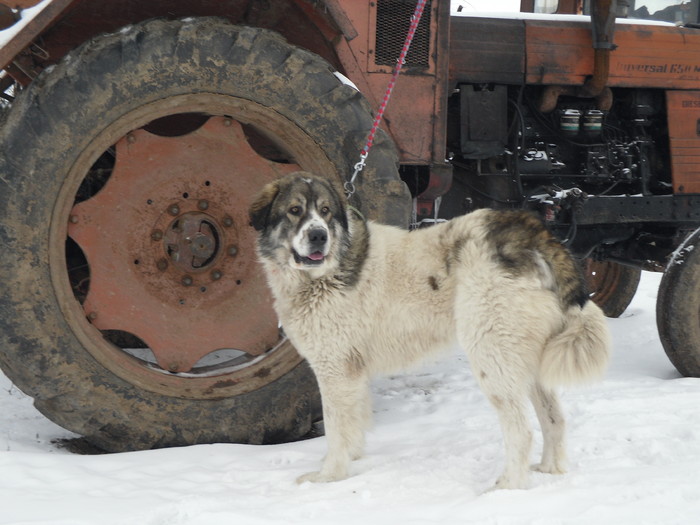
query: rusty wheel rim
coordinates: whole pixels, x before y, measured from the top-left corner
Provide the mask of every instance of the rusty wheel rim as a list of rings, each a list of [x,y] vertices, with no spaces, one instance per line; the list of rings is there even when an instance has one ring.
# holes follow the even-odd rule
[[[585,274],[586,282],[591,300],[600,306],[606,303],[615,293],[618,287],[621,274],[620,266],[609,261],[595,261],[587,258],[585,268]]]
[[[104,366],[124,380],[139,387],[166,395],[190,398],[224,398],[254,390],[281,377],[302,360],[281,333],[272,306],[271,298],[254,254],[254,232],[248,223],[247,208],[255,192],[265,183],[289,172],[302,169],[335,174],[332,164],[309,136],[279,113],[246,100],[211,94],[177,96],[137,108],[117,119],[86,146],[65,179],[52,220],[50,242],[52,280],[67,322],[85,348]],[[204,114],[202,126],[175,137],[152,133],[142,128],[167,116]],[[79,198],[87,180],[93,180],[96,162],[112,147],[116,158],[104,185],[84,199]],[[76,292],[76,278],[67,257],[67,242],[78,247],[86,262],[89,284],[83,292]],[[273,160],[251,145],[251,129],[264,136],[276,151],[284,150],[285,162]],[[114,333],[125,334],[144,345],[115,344]]]

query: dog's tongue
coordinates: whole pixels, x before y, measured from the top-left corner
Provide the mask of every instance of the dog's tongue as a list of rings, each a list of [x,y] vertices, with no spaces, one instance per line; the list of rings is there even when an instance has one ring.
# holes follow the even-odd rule
[[[324,256],[322,252],[314,252],[309,255],[308,258],[314,261],[318,261],[323,260]]]

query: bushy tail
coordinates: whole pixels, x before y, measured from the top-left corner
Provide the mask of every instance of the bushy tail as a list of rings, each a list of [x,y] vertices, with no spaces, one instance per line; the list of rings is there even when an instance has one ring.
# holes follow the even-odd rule
[[[550,339],[545,347],[540,366],[540,381],[543,386],[551,388],[557,386],[581,384],[601,379],[608,365],[610,350],[610,336],[606,320],[600,308],[589,300],[582,308],[576,305],[569,308],[566,314],[564,330]]]

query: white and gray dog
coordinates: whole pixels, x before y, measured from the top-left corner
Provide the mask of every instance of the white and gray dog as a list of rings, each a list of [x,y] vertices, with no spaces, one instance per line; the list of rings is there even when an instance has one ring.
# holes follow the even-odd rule
[[[532,436],[527,415],[527,398],[533,403],[544,437],[542,460],[534,469],[552,474],[565,471],[565,422],[554,387],[600,379],[609,357],[609,333],[603,313],[587,296],[581,272],[567,250],[546,230],[540,220],[527,212],[479,210],[449,222],[411,232],[366,221],[347,204],[329,181],[301,171],[266,185],[250,208],[251,222],[259,234],[258,249],[275,301],[275,308],[287,336],[314,370],[322,397],[328,452],[320,470],[300,477],[299,481],[332,481],[347,478],[350,461],[362,455],[365,431],[371,418],[369,377],[403,368],[432,352],[458,343],[468,355],[476,379],[499,415],[506,449],[505,470],[494,488],[526,488]]]

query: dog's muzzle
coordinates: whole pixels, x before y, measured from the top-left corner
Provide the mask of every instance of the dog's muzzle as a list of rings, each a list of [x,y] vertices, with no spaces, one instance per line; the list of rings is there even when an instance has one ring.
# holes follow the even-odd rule
[[[306,236],[306,246],[308,255],[301,255],[295,249],[294,254],[295,262],[311,266],[323,264],[326,254],[328,239],[328,234],[327,230],[320,228],[315,228],[310,230],[309,230]]]

